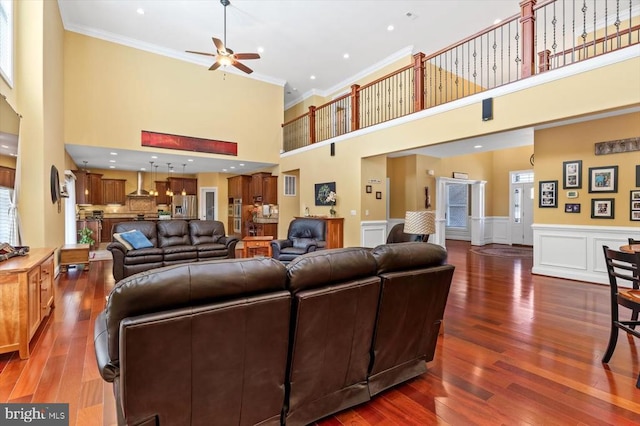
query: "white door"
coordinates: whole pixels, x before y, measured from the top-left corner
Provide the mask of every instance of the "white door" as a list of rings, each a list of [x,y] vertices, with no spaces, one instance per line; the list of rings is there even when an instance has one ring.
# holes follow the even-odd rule
[[[200,208],[200,220],[218,220],[217,190],[217,187],[202,187],[200,193],[200,198],[199,202]]]
[[[511,244],[533,245],[533,232],[532,228],[533,218],[533,210],[534,188],[533,183],[511,183],[511,205],[510,212],[511,234]]]

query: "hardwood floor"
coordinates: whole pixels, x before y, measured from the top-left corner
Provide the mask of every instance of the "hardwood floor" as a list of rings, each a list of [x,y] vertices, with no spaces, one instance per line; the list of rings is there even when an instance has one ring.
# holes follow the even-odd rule
[[[426,374],[377,396],[370,402],[319,421],[317,425],[514,425],[623,425],[640,424],[640,391],[635,385],[640,366],[638,351],[639,341],[620,335],[617,347],[608,367],[599,362],[608,343],[609,327],[608,287],[529,274],[533,260],[492,257],[469,253],[469,243],[448,240],[449,260],[456,268],[445,315],[445,332],[439,340],[435,360],[429,363]],[[51,318],[44,322],[31,344],[32,357],[21,361],[16,353],[0,354],[0,402],[66,402],[70,404],[70,425],[116,425],[115,407],[111,384],[104,383],[98,374],[93,348],[93,321],[104,306],[105,296],[113,286],[110,261],[92,262],[88,273],[73,269],[57,277],[56,305]]]

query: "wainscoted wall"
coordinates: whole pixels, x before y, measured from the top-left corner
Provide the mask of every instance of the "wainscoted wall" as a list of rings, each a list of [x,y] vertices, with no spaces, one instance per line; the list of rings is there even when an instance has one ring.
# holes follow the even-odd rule
[[[640,229],[635,227],[576,226],[568,225],[539,225],[533,224],[534,250],[534,260],[532,273],[576,280],[607,284],[608,281],[602,246],[606,245],[617,250],[621,245],[627,245],[629,237],[640,238]]]
[[[361,247],[374,247],[380,244],[384,244],[391,228],[397,224],[404,222],[404,218],[392,218],[386,221],[361,221]],[[484,224],[483,244],[510,244],[509,225],[509,217],[486,217],[482,219]],[[445,239],[455,239],[470,240],[468,231],[464,239],[459,235],[447,233]],[[436,219],[438,225],[436,229],[444,229],[444,220]],[[429,238],[429,242],[436,243],[440,240],[437,235],[433,235]],[[470,216],[469,221],[474,220]],[[446,242],[440,245],[445,246]]]
[[[393,225],[387,226],[387,221],[363,221],[361,224],[361,247],[368,247],[372,248],[385,243],[388,232]]]

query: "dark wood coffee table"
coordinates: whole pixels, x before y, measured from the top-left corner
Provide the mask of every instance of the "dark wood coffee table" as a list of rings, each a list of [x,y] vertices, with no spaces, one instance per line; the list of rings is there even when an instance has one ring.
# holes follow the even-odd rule
[[[272,257],[272,250],[270,242],[274,239],[272,236],[250,236],[242,238],[243,244],[243,257],[248,259],[250,252],[255,252],[252,257],[259,253],[263,253],[266,251],[268,257]]]

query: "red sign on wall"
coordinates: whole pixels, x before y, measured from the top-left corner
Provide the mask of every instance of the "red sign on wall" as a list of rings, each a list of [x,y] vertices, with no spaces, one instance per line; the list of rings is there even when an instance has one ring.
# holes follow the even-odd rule
[[[179,150],[197,152],[237,156],[237,143],[215,140],[176,135],[159,133],[146,131],[141,131],[141,145],[144,146]]]

